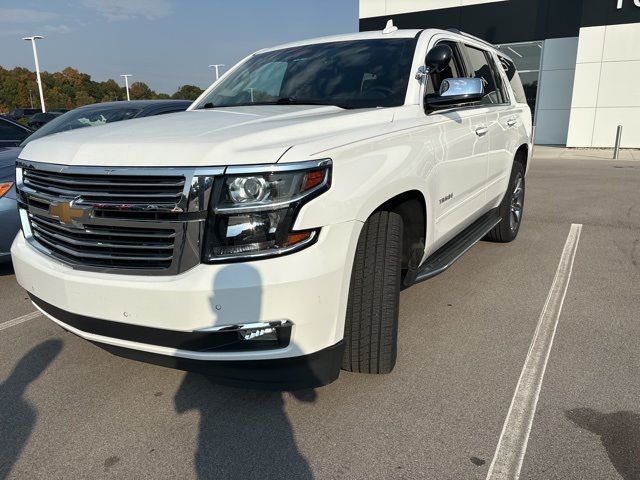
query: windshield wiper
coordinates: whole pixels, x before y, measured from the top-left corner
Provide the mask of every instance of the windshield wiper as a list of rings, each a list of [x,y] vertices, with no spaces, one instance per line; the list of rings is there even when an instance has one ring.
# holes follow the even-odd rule
[[[280,105],[311,105],[334,106],[340,106],[335,104],[326,102],[320,102],[305,100],[299,100],[293,97],[283,97],[272,103]]]

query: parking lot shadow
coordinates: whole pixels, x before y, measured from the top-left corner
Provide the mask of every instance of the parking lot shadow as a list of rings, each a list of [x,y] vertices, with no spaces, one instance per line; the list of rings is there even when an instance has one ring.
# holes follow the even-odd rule
[[[62,342],[58,340],[48,340],[31,349],[18,363],[10,375],[0,386],[0,433],[2,437],[0,449],[0,479],[8,478],[13,466],[18,459],[35,425],[37,417],[37,410],[23,396],[28,386],[41,375],[44,370],[52,363],[62,349]]]
[[[194,461],[198,479],[235,479],[239,480],[260,479],[312,479],[313,475],[307,461],[297,448],[291,425],[284,409],[284,393],[241,389],[216,385],[201,374],[187,373],[175,397],[175,408],[178,413],[196,409],[200,415],[197,450]],[[314,389],[292,393],[301,401],[314,402],[316,395]]]
[[[599,436],[602,443],[612,464],[621,477],[626,480],[640,480],[640,415],[629,411],[620,411],[608,414],[589,408],[578,408],[566,411],[565,416],[580,428],[587,430]]]
[[[307,461],[297,448],[292,428],[285,410],[284,393],[280,391],[267,391],[238,388],[220,385],[220,378],[208,377],[206,371],[202,374],[188,372],[175,396],[175,409],[179,414],[195,409],[200,415],[197,450],[194,461],[198,479],[236,479],[240,480],[281,478],[302,479],[312,479],[313,475]],[[214,278],[210,300],[212,315],[218,325],[249,324],[263,321],[262,308],[263,283],[259,271],[249,264],[236,264],[223,267]],[[317,396],[314,389],[291,392],[299,401],[314,402]],[[314,374],[310,368],[308,374],[313,381]]]

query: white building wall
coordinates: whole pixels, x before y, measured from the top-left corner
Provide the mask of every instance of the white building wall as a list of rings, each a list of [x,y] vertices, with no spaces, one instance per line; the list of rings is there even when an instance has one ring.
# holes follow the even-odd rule
[[[582,28],[580,33],[567,145],[571,147],[614,147],[617,125],[623,125],[622,147],[640,149],[640,24],[617,25]]]
[[[622,147],[640,149],[640,23],[580,28],[579,37],[545,40],[536,110],[536,143],[566,145],[570,147],[610,147],[614,145],[617,126],[623,125]],[[359,0],[360,18],[386,16],[390,18],[397,14],[505,1],[509,0]]]
[[[573,90],[578,46],[578,37],[545,40],[544,45],[536,109],[537,113],[536,120],[536,143],[545,145],[566,145],[571,109],[571,102]]]

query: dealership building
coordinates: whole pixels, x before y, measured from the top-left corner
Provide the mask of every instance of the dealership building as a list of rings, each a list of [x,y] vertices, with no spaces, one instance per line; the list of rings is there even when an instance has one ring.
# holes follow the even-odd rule
[[[360,31],[383,29],[387,20],[392,19],[398,28],[454,28],[482,38],[496,45],[514,60],[520,71],[536,126],[536,143],[574,147],[613,147],[618,124],[623,126],[622,147],[640,148],[640,0],[360,0]]]

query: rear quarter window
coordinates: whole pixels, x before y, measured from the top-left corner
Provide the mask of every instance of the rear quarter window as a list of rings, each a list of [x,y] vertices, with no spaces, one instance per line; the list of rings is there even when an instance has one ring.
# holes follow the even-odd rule
[[[517,103],[523,104],[527,103],[526,95],[519,75],[514,63],[509,59],[503,56],[499,56],[502,67],[505,72],[510,83],[512,89],[514,93],[515,97]]]

